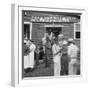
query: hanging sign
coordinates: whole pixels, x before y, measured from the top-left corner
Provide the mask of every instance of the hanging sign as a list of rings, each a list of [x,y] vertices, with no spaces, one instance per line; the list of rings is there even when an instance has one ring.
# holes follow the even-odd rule
[[[26,19],[32,22],[74,22],[75,23],[80,21],[81,20],[77,18],[79,17],[69,16],[34,16],[26,17],[25,15],[25,19]]]

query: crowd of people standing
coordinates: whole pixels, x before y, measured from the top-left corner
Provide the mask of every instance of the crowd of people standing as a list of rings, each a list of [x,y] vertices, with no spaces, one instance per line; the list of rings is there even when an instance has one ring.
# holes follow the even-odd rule
[[[78,57],[79,49],[75,43],[73,39],[74,38],[65,39],[63,34],[54,35],[54,33],[52,32],[48,33],[50,34],[46,33],[45,33],[43,38],[42,39],[42,47],[38,48],[34,43],[32,40],[27,40],[25,44],[26,45],[28,49],[27,50],[28,54],[26,55],[24,55],[24,68],[25,72],[33,71],[33,70],[35,66],[35,51],[38,56],[38,59],[43,59],[43,55],[44,57],[45,67],[49,67],[50,65],[51,60],[49,59],[51,59],[50,56],[52,53],[52,58],[53,66],[54,74],[53,74],[54,76],[67,75],[77,75],[77,65],[79,65],[78,60],[79,62]]]

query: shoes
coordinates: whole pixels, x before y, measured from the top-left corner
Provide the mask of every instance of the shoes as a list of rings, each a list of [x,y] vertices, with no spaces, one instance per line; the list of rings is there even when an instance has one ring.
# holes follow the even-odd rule
[[[33,68],[28,68],[24,70],[25,72],[26,73],[31,72],[35,69]]]

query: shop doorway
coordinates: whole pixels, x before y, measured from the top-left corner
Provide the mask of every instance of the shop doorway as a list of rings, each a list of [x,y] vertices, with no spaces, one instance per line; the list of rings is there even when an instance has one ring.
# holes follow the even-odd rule
[[[62,34],[62,27],[46,27],[46,31],[50,36],[50,34],[52,31],[55,36],[56,38],[61,32]]]

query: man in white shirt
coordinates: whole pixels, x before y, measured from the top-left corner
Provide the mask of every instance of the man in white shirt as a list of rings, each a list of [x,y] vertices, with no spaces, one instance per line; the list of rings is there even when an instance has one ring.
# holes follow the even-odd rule
[[[61,47],[59,45],[58,40],[55,40],[55,42],[52,47],[53,56],[54,68],[54,76],[60,76],[61,68]]]
[[[77,62],[77,56],[79,49],[75,44],[72,38],[70,39],[68,39],[69,44],[68,49],[68,55],[70,59],[69,66],[69,75],[76,75],[77,71],[77,67],[75,67],[75,65]]]

